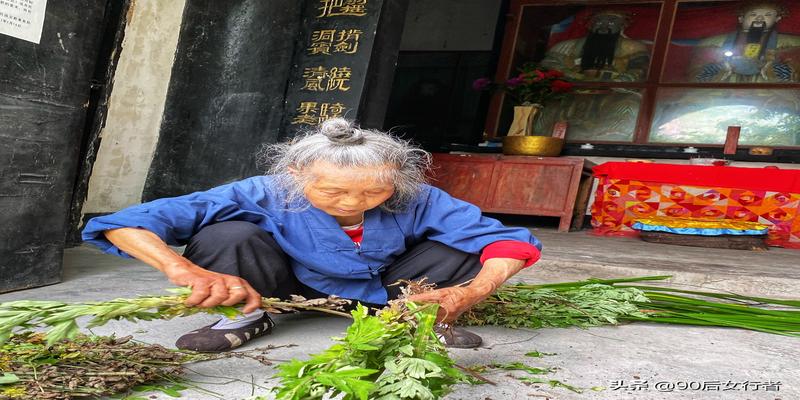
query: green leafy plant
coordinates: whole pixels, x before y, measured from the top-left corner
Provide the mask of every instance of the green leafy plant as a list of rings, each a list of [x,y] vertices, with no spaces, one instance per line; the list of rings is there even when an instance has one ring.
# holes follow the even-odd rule
[[[744,296],[733,294],[692,291],[661,287],[625,284],[638,282],[665,280],[669,276],[652,276],[605,280],[592,279],[583,281],[536,285],[521,284],[504,286],[485,301],[475,306],[461,317],[461,323],[471,325],[492,325],[533,328],[550,327],[587,327],[635,321],[688,325],[730,327],[791,336],[800,336],[800,301]]]
[[[540,358],[545,356],[549,356],[556,355],[556,353],[548,353],[536,351],[535,350],[524,354],[526,355],[525,356],[537,358]]]
[[[577,393],[582,393],[583,389],[570,385],[555,379],[542,378],[541,375],[553,373],[556,369],[552,367],[547,367],[543,368],[530,366],[520,362],[513,362],[509,363],[496,363],[485,365],[479,365],[470,367],[470,371],[485,373],[495,370],[522,371],[530,375],[524,376],[507,375],[519,381],[530,384],[538,384],[543,383],[547,384],[551,387],[562,387]],[[592,390],[602,389],[594,386]]]
[[[553,372],[553,368],[546,368],[532,367],[520,362],[511,362],[502,364],[498,363],[490,364],[489,367],[491,368],[507,370],[517,370],[526,372],[532,375],[536,375],[547,374]]]
[[[618,323],[621,317],[632,316],[647,318],[647,314],[641,312],[636,302],[647,302],[646,298],[641,290],[634,288],[617,288],[609,285],[597,284],[589,284],[572,287],[553,288],[525,285],[504,286],[488,299],[461,316],[461,322],[468,325],[497,325],[511,327],[541,328],[546,327],[569,327],[573,326],[586,327]]]
[[[516,378],[522,382],[531,383],[542,383],[547,384],[551,387],[561,387],[576,393],[581,393],[585,390],[575,386],[567,384],[558,380],[552,379],[547,379],[536,377],[522,377]],[[594,387],[592,390],[596,390]]]
[[[131,390],[135,392],[160,392],[165,394],[171,397],[177,398],[182,397],[182,391],[188,389],[188,386],[183,385],[179,384],[169,384],[165,385],[153,384],[149,384],[145,385],[140,385],[134,386]]]
[[[369,315],[367,308],[360,305],[352,312],[353,323],[348,329],[345,337],[338,339],[338,343],[305,361],[295,360],[279,366],[280,385],[276,390],[276,398],[291,400],[332,398],[342,394],[344,399],[380,399],[384,400],[405,399],[438,399],[449,391],[453,384],[466,380],[466,375],[456,368],[433,331],[437,306],[420,307],[410,302],[405,310],[394,307],[382,310],[378,315]]]

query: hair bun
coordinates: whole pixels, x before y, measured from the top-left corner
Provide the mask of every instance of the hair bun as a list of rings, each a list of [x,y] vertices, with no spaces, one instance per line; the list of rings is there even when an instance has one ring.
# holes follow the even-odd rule
[[[342,118],[333,118],[323,121],[319,129],[319,132],[328,138],[333,143],[346,145],[363,144],[365,141],[365,137],[362,131],[354,126],[352,122]]]

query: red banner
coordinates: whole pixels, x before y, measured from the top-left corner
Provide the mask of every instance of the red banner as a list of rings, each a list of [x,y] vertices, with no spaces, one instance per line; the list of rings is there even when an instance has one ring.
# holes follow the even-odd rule
[[[593,171],[596,176],[605,176],[615,179],[633,179],[642,181],[681,184],[695,186],[734,188],[783,192],[800,193],[800,170],[787,170],[774,167],[756,168],[717,166],[704,166],[648,163],[608,162],[595,167]]]

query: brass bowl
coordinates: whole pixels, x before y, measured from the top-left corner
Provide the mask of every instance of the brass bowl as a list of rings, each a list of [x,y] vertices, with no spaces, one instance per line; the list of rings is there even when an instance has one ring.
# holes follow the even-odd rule
[[[564,147],[565,139],[546,136],[507,136],[503,138],[503,144],[502,148],[503,154],[510,155],[522,155],[533,156],[554,157],[559,155]]]

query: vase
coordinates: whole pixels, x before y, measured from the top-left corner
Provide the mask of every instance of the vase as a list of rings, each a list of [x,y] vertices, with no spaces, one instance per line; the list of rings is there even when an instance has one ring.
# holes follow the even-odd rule
[[[564,146],[565,139],[547,136],[507,136],[503,138],[502,147],[503,154],[508,155],[517,155],[547,157],[555,157],[559,156]]]
[[[514,117],[508,132],[506,136],[529,136],[533,134],[533,129],[536,119],[541,113],[542,106],[538,104],[533,104],[531,105],[526,105],[514,106]]]

